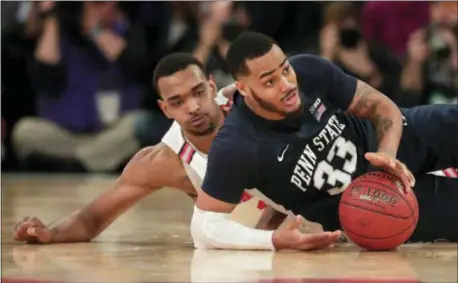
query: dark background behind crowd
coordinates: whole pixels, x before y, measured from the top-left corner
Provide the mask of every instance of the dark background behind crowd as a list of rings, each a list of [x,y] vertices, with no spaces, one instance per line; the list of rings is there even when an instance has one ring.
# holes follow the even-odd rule
[[[380,90],[402,107],[435,103],[457,103],[458,75],[458,52],[457,48],[458,20],[457,2],[285,2],[226,1],[222,2],[115,2],[54,2],[2,2],[1,3],[2,23],[2,171],[63,172],[117,172],[140,147],[157,144],[171,123],[161,112],[157,105],[158,96],[151,84],[152,69],[164,55],[178,51],[189,52],[204,63],[220,88],[232,82],[224,62],[225,54],[231,42],[245,30],[259,31],[273,37],[288,54],[310,53],[322,56],[332,61],[345,71],[369,83]]]

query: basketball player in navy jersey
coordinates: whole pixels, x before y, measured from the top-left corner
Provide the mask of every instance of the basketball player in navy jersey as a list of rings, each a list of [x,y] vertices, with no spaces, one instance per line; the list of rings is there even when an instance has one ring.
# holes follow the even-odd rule
[[[226,217],[233,209],[240,198],[244,188],[256,188],[252,194],[266,197],[297,215],[302,215],[308,220],[321,223],[326,230],[340,229],[337,210],[340,194],[348,183],[357,176],[376,169],[383,169],[396,175],[402,180],[406,194],[413,186],[419,200],[420,220],[412,239],[423,241],[444,238],[456,240],[458,233],[456,226],[458,215],[458,180],[435,177],[422,177],[426,173],[440,169],[458,166],[458,108],[454,105],[433,105],[401,110],[385,95],[363,82],[345,74],[328,61],[311,55],[298,55],[288,58],[271,38],[258,33],[245,33],[234,42],[228,51],[227,60],[230,71],[235,78],[238,91],[234,98],[234,104],[221,129],[213,141],[208,158],[208,166],[201,193],[197,199],[191,227],[195,245],[199,248],[262,249],[281,249],[285,248],[302,249],[300,235],[285,235],[278,231],[263,231],[236,225]],[[416,186],[414,176],[418,176],[418,182]]]

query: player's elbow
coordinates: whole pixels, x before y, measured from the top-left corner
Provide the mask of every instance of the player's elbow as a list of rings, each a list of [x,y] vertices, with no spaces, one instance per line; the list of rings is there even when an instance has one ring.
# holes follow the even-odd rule
[[[213,243],[211,236],[212,232],[215,228],[208,216],[208,212],[202,210],[195,206],[194,211],[191,222],[191,234],[194,243],[194,247],[198,249],[209,249],[218,248],[211,244]]]
[[[194,245],[195,248],[200,249],[205,249],[206,247],[205,233],[203,228],[202,225],[203,224],[201,220],[200,212],[194,206],[194,211],[191,222],[190,230]]]

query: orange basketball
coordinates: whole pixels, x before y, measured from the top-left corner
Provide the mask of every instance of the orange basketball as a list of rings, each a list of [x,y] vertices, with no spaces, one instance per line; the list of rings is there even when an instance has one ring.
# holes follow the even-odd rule
[[[418,222],[418,205],[417,200],[413,192],[406,194],[402,191],[403,186],[399,178],[391,174],[379,172],[374,172],[362,175],[349,184],[342,196],[339,206],[339,217],[341,225],[346,234],[354,243],[367,250],[389,250],[394,249],[405,242],[412,234]]]

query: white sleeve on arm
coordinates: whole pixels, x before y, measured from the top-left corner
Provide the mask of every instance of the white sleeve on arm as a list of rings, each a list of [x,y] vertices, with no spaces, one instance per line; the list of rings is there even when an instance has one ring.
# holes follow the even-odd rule
[[[204,211],[195,206],[191,224],[191,234],[193,238],[195,247],[199,249],[224,249],[247,250],[275,250],[272,241],[272,237],[273,231],[260,230],[249,228],[229,219],[230,214]]]

